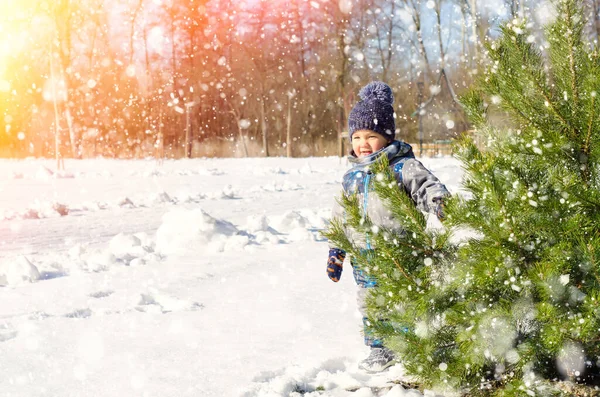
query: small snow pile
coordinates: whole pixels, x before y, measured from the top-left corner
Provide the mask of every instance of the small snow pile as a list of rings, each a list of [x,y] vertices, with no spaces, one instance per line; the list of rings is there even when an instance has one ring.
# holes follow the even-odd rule
[[[120,233],[111,239],[106,249],[89,249],[89,247],[79,244],[74,245],[67,253],[70,259],[69,264],[71,268],[71,272],[78,271],[97,272],[106,271],[115,266],[124,265],[135,267],[151,263],[160,262],[161,258],[158,254],[154,253],[154,244],[148,236],[144,233],[138,233],[131,235]]]
[[[58,179],[70,179],[75,177],[73,173],[63,170],[53,171],[49,168],[41,164],[35,174],[35,179],[44,180],[48,180],[53,178]]]
[[[96,201],[85,201],[78,206],[78,210],[79,209],[83,211],[97,211],[106,209],[109,207],[108,203],[104,202]]]
[[[198,203],[202,200],[206,199],[206,195],[201,193],[197,193],[195,194],[187,190],[180,190],[180,191],[176,193],[174,197],[174,201],[178,203]]]
[[[270,225],[278,231],[281,232],[289,233],[296,229],[300,228],[305,229],[309,222],[306,218],[302,216],[299,212],[295,211],[289,211],[280,216],[272,217],[271,220]]]
[[[170,203],[174,203],[175,202],[167,193],[163,191],[163,192],[156,194],[155,194],[150,197],[150,201],[154,204]]]
[[[122,199],[117,200],[117,206],[119,206],[125,208],[134,208],[135,206],[133,202],[130,198],[126,197],[120,198]]]
[[[387,371],[366,377],[364,371],[358,370],[355,365],[340,359],[326,361],[320,368],[305,368],[298,366],[289,367],[277,373],[271,372],[263,373],[254,379],[254,383],[241,396],[248,397],[304,396],[337,396],[348,395],[368,397],[380,396],[393,397],[424,397],[418,390],[406,388],[394,382],[398,379],[402,379],[403,371],[400,365],[393,366]],[[425,390],[425,396],[436,396],[431,391]]]
[[[43,180],[47,180],[53,177],[54,173],[53,171],[46,167],[42,165],[41,165],[36,172],[35,177],[37,179]]]
[[[70,264],[72,267],[71,271],[77,271],[81,270],[91,272],[99,272],[108,270],[111,267],[118,264],[117,258],[108,250],[96,249],[90,250],[85,246],[77,244],[68,251],[69,256],[73,262]]]
[[[210,193],[206,196],[212,199],[232,199],[239,198],[239,194],[236,190],[235,191],[231,185],[228,185],[221,191]]]
[[[75,178],[75,174],[72,173],[68,171],[62,170],[60,170],[56,172],[55,171],[54,178],[61,179],[70,179]]]
[[[30,262],[25,256],[19,256],[19,257],[6,260],[0,264],[0,286],[15,285],[26,283],[37,282],[40,278],[40,273],[37,267]]]
[[[312,168],[309,163],[306,163],[303,167],[297,170],[298,174],[311,174],[315,172],[315,171],[312,170]]]
[[[275,192],[292,191],[305,189],[302,186],[286,180],[282,183],[278,183],[274,182],[266,185],[260,186],[260,189],[271,192]]]
[[[201,252],[205,250],[213,252],[220,252],[240,249],[248,245],[249,239],[247,235],[243,235],[234,225],[227,221],[214,218],[201,209],[190,210],[182,209],[175,209],[165,214],[162,219],[162,223],[156,233],[156,251],[162,254],[176,254],[191,250]]]
[[[288,240],[291,242],[310,241],[315,241],[315,235],[310,231],[305,228],[295,228],[290,232],[288,236]]]
[[[313,241],[316,239],[314,233],[307,229],[311,228],[309,220],[303,216],[297,211],[289,211],[282,215],[283,216],[272,217],[270,224],[273,228],[280,232],[288,234],[288,241],[292,242],[307,241]]]
[[[180,312],[183,311],[192,311],[201,309],[205,306],[196,302],[186,300],[171,296],[151,288],[147,293],[142,293],[137,307],[136,305],[136,310],[143,312],[156,313]]]
[[[331,208],[323,208],[318,210],[310,210],[306,209],[298,211],[303,217],[307,219],[310,224],[316,229],[325,229],[328,225],[330,220],[331,214]]]
[[[254,241],[259,244],[278,244],[282,242],[278,235],[277,231],[270,227],[268,221],[267,217],[264,215],[251,215],[247,217],[245,229],[250,233],[254,234]]]
[[[289,173],[280,167],[264,167],[260,168],[254,168],[252,171],[255,176],[263,176],[273,174],[275,174],[284,175]]]
[[[140,265],[145,264],[144,258],[149,254],[153,252],[153,249],[151,245],[142,245],[142,239],[136,235],[129,235],[120,233],[111,239],[108,250],[115,258],[125,264],[132,265]]]
[[[157,168],[155,168],[148,171],[143,174],[144,177],[151,177],[164,176],[165,174],[165,172]]]
[[[208,168],[202,168],[202,167],[197,170],[197,174],[199,175],[206,176],[213,176],[224,175],[224,172],[218,169],[214,168],[206,169]]]
[[[249,232],[254,233],[264,231],[269,231],[269,226],[267,218],[265,215],[249,215],[247,218],[247,222],[245,228]]]
[[[13,214],[13,218],[24,219],[32,219],[51,218],[55,218],[68,215],[69,213],[69,208],[64,204],[56,202],[41,201],[37,200],[28,208],[17,215]]]

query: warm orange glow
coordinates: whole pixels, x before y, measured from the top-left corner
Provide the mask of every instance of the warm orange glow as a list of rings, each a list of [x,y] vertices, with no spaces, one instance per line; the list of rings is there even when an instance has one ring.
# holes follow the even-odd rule
[[[28,39],[28,31],[30,15],[28,15],[29,6],[33,2],[29,1],[0,1],[0,78],[5,77],[8,71],[9,58],[14,57],[18,57],[19,53],[23,51]]]

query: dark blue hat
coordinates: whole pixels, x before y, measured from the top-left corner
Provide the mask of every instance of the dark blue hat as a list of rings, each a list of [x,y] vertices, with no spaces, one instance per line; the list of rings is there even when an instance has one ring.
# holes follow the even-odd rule
[[[360,90],[359,95],[361,99],[353,108],[350,113],[348,120],[349,130],[349,138],[351,139],[354,132],[360,130],[371,130],[383,136],[390,142],[395,138],[395,132],[394,109],[393,107],[394,97],[390,86],[385,83],[379,81],[375,81],[368,84]]]

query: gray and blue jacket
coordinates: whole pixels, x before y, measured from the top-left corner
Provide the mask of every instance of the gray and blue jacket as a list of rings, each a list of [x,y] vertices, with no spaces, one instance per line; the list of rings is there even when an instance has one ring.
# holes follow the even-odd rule
[[[386,155],[399,187],[406,191],[420,210],[426,212],[433,213],[439,216],[441,203],[444,197],[450,195],[444,184],[417,160],[410,145],[399,141],[394,141],[379,151],[368,156],[360,158],[351,155],[347,158],[354,166],[343,175],[343,193],[347,195],[358,194],[359,201],[363,213],[370,218],[374,225],[400,231],[402,230],[401,226],[393,219],[392,215],[383,202],[373,191],[373,175],[370,167],[380,155]],[[365,235],[349,228],[346,232],[351,240],[358,244],[360,248],[373,249],[370,242]],[[336,200],[332,212],[332,218],[344,218],[344,209]],[[330,244],[331,249],[337,248]]]

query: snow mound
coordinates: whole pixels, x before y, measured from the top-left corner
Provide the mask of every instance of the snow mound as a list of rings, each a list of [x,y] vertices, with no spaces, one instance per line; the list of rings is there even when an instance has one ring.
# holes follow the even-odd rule
[[[224,173],[222,170],[214,168],[206,169],[208,168],[200,168],[197,170],[197,174],[200,175],[209,176],[213,176],[224,175]]]
[[[178,203],[197,203],[201,201],[202,200],[206,199],[206,195],[201,193],[197,193],[195,194],[189,191],[185,190],[181,190],[174,195],[174,201]]]
[[[304,217],[310,224],[313,228],[318,229],[325,229],[328,225],[330,220],[331,212],[331,208],[325,208],[317,210],[308,210],[306,209],[298,211],[300,215]]]
[[[116,257],[108,250],[103,250],[99,249],[88,251],[84,248],[82,253],[80,254],[79,258],[74,258],[78,261],[76,262],[82,270],[92,272],[99,272],[108,270],[109,268],[118,264],[119,263]]]
[[[149,170],[142,175],[145,177],[149,177],[164,176],[165,174],[165,172],[159,169],[155,168],[150,170]],[[135,175],[135,174],[136,173],[132,174]]]
[[[319,368],[307,368],[299,366],[292,366],[278,372],[265,372],[256,377],[253,384],[243,392],[242,397],[252,397],[299,396],[342,396],[349,395],[365,397],[383,396],[390,397],[424,397],[418,390],[411,389],[395,382],[403,377],[403,370],[401,366],[397,365],[382,373],[365,376],[365,373],[357,368],[357,364],[341,359],[325,361]],[[425,390],[425,396],[432,397],[436,395],[431,391]]]
[[[315,172],[312,168],[309,163],[307,163],[301,168],[297,169],[297,173],[300,174],[311,174]]]
[[[162,259],[161,255],[154,252],[154,248],[155,244],[149,236],[145,233],[128,234],[120,233],[114,236],[109,242],[107,247],[103,249],[95,248],[91,249],[85,245],[80,244],[76,244],[69,249],[68,254],[68,261],[66,266],[70,267],[70,272],[86,271],[89,272],[97,272],[106,271],[115,266],[124,265],[135,267],[151,263],[159,263]]]
[[[292,242],[309,241],[315,241],[316,239],[314,234],[309,230],[303,227],[299,227],[290,231],[288,235],[288,241]]]
[[[89,201],[85,201],[79,205],[79,209],[83,211],[97,211],[106,209],[109,207],[108,203],[104,202]]]
[[[135,205],[132,200],[128,197],[124,197],[116,201],[117,206],[125,208],[134,208],[135,206]]]
[[[36,172],[35,177],[37,179],[43,180],[47,180],[53,177],[54,173],[53,171],[46,167],[42,165],[41,165]]]
[[[30,262],[25,256],[20,256],[15,258],[7,260],[0,264],[0,285],[19,285],[19,284],[35,282],[40,280],[40,273],[37,267]]]
[[[134,235],[128,235],[120,233],[111,239],[108,250],[116,258],[128,264],[135,258],[141,258],[153,250],[151,248],[142,246],[142,242],[140,238]]]
[[[150,201],[155,204],[169,203],[173,203],[175,202],[168,194],[168,193],[163,191],[163,192],[158,193],[150,196]]]
[[[52,178],[59,179],[70,179],[75,177],[73,173],[64,170],[54,171],[44,165],[40,165],[37,170],[35,174],[35,179],[44,180],[48,180]]]
[[[42,201],[36,200],[30,208],[28,208],[19,214],[14,217],[20,219],[30,219],[53,218],[69,215],[69,209],[67,205],[61,203],[55,202]]]
[[[260,186],[260,189],[271,192],[276,192],[291,191],[300,190],[304,189],[304,187],[295,183],[286,180],[282,183],[278,183],[274,182],[266,185]]]
[[[175,209],[165,214],[162,219],[162,223],[156,233],[156,251],[161,254],[174,254],[186,252],[191,249],[201,252],[206,249],[212,252],[218,252],[236,250],[245,247],[249,242],[249,237],[240,232],[234,225],[227,221],[216,219],[201,209],[190,210],[182,209]]]
[[[281,239],[278,235],[269,231],[259,231],[255,233],[254,237],[254,241],[258,244],[272,244],[272,245],[284,243],[285,241]]]
[[[278,232],[269,226],[268,218],[264,215],[248,215],[245,230],[254,235],[254,242],[258,244],[279,244],[283,242],[278,235]]]
[[[269,231],[269,224],[266,215],[248,215],[245,229],[249,232],[254,233],[262,231]]]
[[[67,205],[56,202],[41,202],[36,200],[30,207],[20,211],[6,210],[0,213],[0,220],[22,220],[31,219],[52,218],[56,218],[68,215],[71,210]]]
[[[328,221],[325,214],[329,214],[329,210],[321,210],[317,212],[310,210],[299,210],[295,211],[288,211],[282,215],[267,217],[263,215],[252,215],[248,216],[245,228],[248,232],[253,234],[254,242],[258,244],[276,244],[305,241],[319,241],[318,231],[326,226]]]
[[[297,211],[289,211],[280,216],[275,216],[271,218],[270,225],[271,226],[278,231],[288,233],[298,228],[305,228],[309,225],[309,221]]]
[[[273,174],[277,174],[281,175],[288,174],[288,172],[284,170],[280,167],[263,167],[259,168],[254,168],[252,172],[256,176],[263,176]]]
[[[72,173],[68,171],[62,170],[60,170],[56,172],[55,171],[54,178],[61,179],[70,179],[75,178],[75,174]]]
[[[240,198],[239,194],[236,190],[235,191],[231,185],[228,185],[221,191],[210,193],[206,196],[212,199],[231,199]]]
[[[196,302],[180,299],[155,290],[150,290],[149,292],[141,294],[141,298],[136,307],[136,310],[144,312],[155,313],[181,312],[182,311],[192,311],[201,309],[205,306]]]

